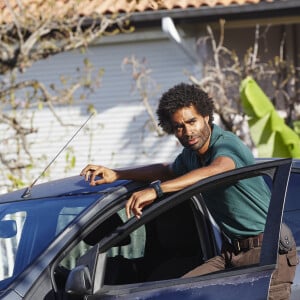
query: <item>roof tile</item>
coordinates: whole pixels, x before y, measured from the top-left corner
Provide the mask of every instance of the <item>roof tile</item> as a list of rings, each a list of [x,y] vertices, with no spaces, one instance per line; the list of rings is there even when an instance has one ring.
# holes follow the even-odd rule
[[[49,16],[58,15],[63,16],[67,13],[74,10],[82,15],[90,16],[95,12],[99,14],[108,13],[136,12],[163,10],[194,8],[219,6],[227,6],[236,4],[240,5],[255,4],[266,2],[272,2],[275,0],[46,0],[48,1],[42,0],[0,0],[0,23],[12,21],[12,11],[18,15],[23,9],[27,9],[32,14],[36,16]]]

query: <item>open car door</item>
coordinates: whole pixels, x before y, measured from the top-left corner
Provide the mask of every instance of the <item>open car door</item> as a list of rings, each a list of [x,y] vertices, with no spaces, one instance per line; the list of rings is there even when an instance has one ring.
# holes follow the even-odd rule
[[[93,255],[92,267],[85,271],[84,276],[73,276],[77,278],[84,278],[89,280],[88,288],[85,292],[83,287],[78,287],[78,282],[72,285],[72,280],[68,281],[67,288],[70,293],[70,299],[78,293],[85,299],[91,300],[102,299],[193,299],[207,299],[230,300],[241,299],[245,300],[268,299],[268,294],[271,277],[276,267],[278,252],[279,235],[286,193],[291,167],[291,159],[282,159],[257,164],[207,178],[188,188],[164,198],[145,209],[141,219],[132,218],[112,234],[100,241]],[[203,193],[215,189],[221,189],[240,181],[257,176],[263,176],[270,187],[271,197],[259,264],[242,267],[190,278],[184,278],[178,277],[165,280],[156,279],[124,284],[112,284],[102,283],[105,271],[106,252],[116,243],[127,237],[129,233],[154,219],[161,214],[190,199],[196,198]],[[202,244],[211,243],[212,239],[207,239],[203,242],[205,235],[202,239]],[[173,268],[177,267],[176,260],[173,264]],[[192,236],[186,236],[187,241]],[[118,270],[117,264],[114,271]],[[211,224],[211,228],[215,225]]]

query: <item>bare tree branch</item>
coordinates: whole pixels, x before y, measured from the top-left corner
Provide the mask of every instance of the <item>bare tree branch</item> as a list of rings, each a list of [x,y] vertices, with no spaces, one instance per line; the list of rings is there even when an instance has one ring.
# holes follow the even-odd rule
[[[148,114],[150,118],[150,121],[155,131],[157,132],[158,136],[164,135],[162,129],[158,126],[153,109],[149,102],[149,97],[158,91],[158,86],[150,76],[151,70],[147,68],[145,60],[140,61],[133,56],[131,57],[126,57],[123,62],[123,65],[130,65],[132,68],[132,77],[134,81],[134,89],[138,91]]]
[[[83,71],[79,70],[79,77],[72,77],[72,82],[62,82],[62,87],[58,88],[53,85],[49,87],[37,79],[20,81],[18,77],[18,72],[24,72],[35,62],[60,53],[80,48],[85,48],[99,40],[104,35],[112,35],[122,32],[129,32],[133,30],[128,21],[128,15],[104,15],[94,12],[90,15],[81,15],[76,9],[76,5],[63,6],[63,16],[55,13],[40,13],[30,8],[31,4],[18,1],[12,6],[11,1],[5,0],[6,10],[11,17],[5,19],[1,18],[0,29],[0,74],[3,75],[0,82],[0,126],[5,129],[1,132],[0,138],[2,145],[0,149],[0,157],[1,173],[7,170],[13,183],[23,182],[24,171],[34,163],[31,153],[31,147],[28,137],[38,132],[31,122],[25,126],[23,120],[32,120],[35,110],[47,106],[57,121],[62,126],[73,126],[78,124],[64,123],[56,111],[58,105],[68,105],[73,103],[77,91],[81,90],[81,95],[93,92],[98,85],[101,78],[100,72],[95,72],[90,64],[85,62]],[[58,4],[53,0],[53,2],[41,2],[41,5],[54,5]]]
[[[240,60],[234,50],[229,49],[224,46],[225,22],[220,20],[219,41],[217,42],[213,31],[208,25],[207,30],[208,36],[203,37],[197,43],[198,47],[210,47],[212,54],[210,58],[205,59],[204,72],[204,76],[200,79],[192,75],[189,76],[190,80],[194,83],[200,86],[210,94],[215,101],[215,109],[220,118],[223,125],[226,129],[236,132],[249,146],[253,146],[252,141],[246,138],[249,136],[244,114],[240,104],[239,93],[239,86],[242,80],[251,74],[262,86],[266,86],[266,92],[275,105],[277,109],[287,112],[286,121],[292,128],[294,122],[300,119],[298,111],[300,107],[296,104],[300,102],[300,90],[295,87],[299,84],[299,69],[295,68],[292,62],[286,60],[285,45],[285,32],[283,35],[279,49],[279,55],[266,62],[259,55],[261,47],[261,42],[264,42],[264,51],[267,52],[267,36],[270,26],[266,26],[261,35],[261,26],[257,25],[254,32],[254,42],[252,47],[248,49],[244,55],[243,59]],[[204,53],[208,52],[200,49],[199,53]]]

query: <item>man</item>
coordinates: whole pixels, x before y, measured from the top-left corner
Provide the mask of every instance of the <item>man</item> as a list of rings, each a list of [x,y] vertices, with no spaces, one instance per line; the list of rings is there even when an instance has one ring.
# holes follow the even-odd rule
[[[149,182],[149,188],[133,193],[126,204],[126,213],[129,218],[132,212],[137,218],[141,218],[143,208],[153,202],[164,194],[181,190],[209,176],[217,174],[254,163],[254,158],[249,148],[245,146],[239,138],[231,132],[225,131],[213,123],[213,102],[204,91],[193,85],[181,83],[175,86],[162,95],[157,112],[160,125],[166,133],[175,135],[184,148],[172,164],[155,164],[130,169],[114,170],[99,165],[89,165],[84,168],[81,173],[93,185],[112,182],[119,179],[128,179]],[[262,178],[257,177],[240,182],[221,195],[209,195],[205,198],[206,204],[217,223],[228,238],[223,245],[221,255],[213,258],[189,273],[185,277],[201,275],[231,267],[258,263],[259,259],[270,196],[269,190],[266,186]],[[282,268],[285,275],[278,278],[277,270],[272,283],[277,289],[271,288],[269,299],[288,299],[295,270],[295,266],[289,266],[286,257]],[[277,288],[279,283],[285,286]],[[293,257],[297,256],[294,250]],[[100,179],[95,178],[100,175]]]

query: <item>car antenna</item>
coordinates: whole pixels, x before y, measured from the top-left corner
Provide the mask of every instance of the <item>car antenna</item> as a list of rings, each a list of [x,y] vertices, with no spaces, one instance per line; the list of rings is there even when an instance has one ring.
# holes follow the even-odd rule
[[[31,190],[32,188],[40,178],[44,175],[47,170],[54,162],[57,158],[66,148],[76,136],[88,122],[95,113],[96,112],[92,112],[87,119],[77,130],[73,135],[67,142],[60,150],[55,156],[44,169],[41,173],[27,188],[21,197],[23,198],[27,198],[31,196]]]

